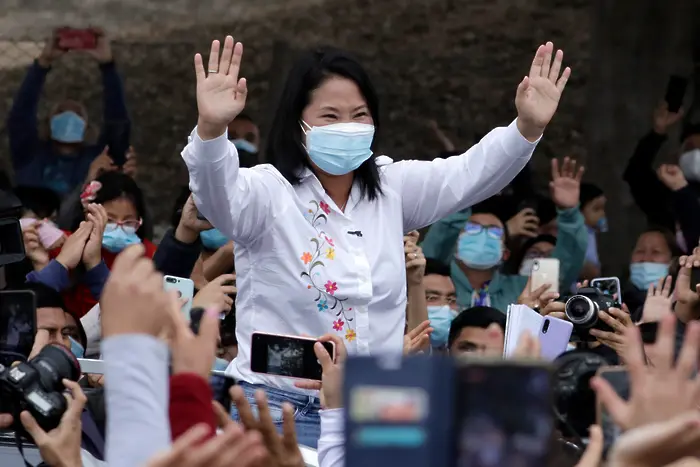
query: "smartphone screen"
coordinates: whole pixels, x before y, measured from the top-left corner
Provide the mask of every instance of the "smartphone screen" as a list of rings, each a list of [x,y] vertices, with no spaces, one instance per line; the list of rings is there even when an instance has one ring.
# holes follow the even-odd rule
[[[688,81],[686,78],[676,75],[672,75],[669,80],[667,87],[665,99],[668,105],[668,111],[672,113],[677,113],[680,109],[682,105]]]
[[[251,368],[253,372],[303,379],[321,380],[322,369],[313,349],[316,340],[307,338],[260,333],[254,333],[252,337],[251,352]],[[329,342],[322,343],[330,355],[334,358],[335,352],[333,344]]]
[[[498,363],[494,364],[471,364],[458,369],[457,412],[456,431],[457,467],[499,466],[540,467],[544,465],[548,455],[554,427],[551,388],[551,376],[547,367]]]
[[[619,305],[622,301],[620,286],[620,280],[616,277],[610,277],[606,278],[596,278],[591,281],[590,286],[598,289],[605,295],[611,297]]]
[[[622,399],[628,400],[629,396],[629,379],[627,371],[620,367],[603,367],[598,372],[598,376],[608,381]],[[622,432],[620,428],[616,425],[604,407],[598,401],[598,423],[601,427],[603,433],[604,443],[604,456],[606,456],[608,451]]]
[[[0,362],[7,367],[14,362],[27,360],[32,349],[36,333],[36,297],[32,291],[0,291]]]
[[[58,47],[64,50],[87,50],[96,48],[97,44],[97,37],[94,31],[89,29],[82,29],[62,28],[58,33]]]

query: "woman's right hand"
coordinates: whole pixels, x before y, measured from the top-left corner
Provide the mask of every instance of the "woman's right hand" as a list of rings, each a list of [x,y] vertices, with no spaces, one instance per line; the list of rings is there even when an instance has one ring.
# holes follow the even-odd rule
[[[196,92],[199,116],[198,125],[198,134],[203,140],[213,139],[223,134],[226,130],[227,125],[244,109],[247,95],[247,84],[245,78],[238,78],[243,49],[243,45],[239,42],[234,44],[232,36],[227,36],[225,40],[223,50],[220,55],[220,42],[216,39],[212,43],[207,71],[205,71],[201,54],[196,54],[194,60],[196,76]]]

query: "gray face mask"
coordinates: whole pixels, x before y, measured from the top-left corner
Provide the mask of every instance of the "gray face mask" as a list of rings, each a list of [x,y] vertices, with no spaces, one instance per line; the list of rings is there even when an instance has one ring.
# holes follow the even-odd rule
[[[690,181],[700,182],[700,147],[683,153],[679,160],[679,165],[686,179]]]

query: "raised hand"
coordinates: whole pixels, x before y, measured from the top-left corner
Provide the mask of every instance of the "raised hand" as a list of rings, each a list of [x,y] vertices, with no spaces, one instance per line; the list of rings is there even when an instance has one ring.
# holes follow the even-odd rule
[[[190,195],[183,207],[181,217],[174,236],[179,240],[186,243],[191,243],[195,242],[202,231],[212,229],[213,227],[209,222],[198,218],[198,211],[194,203],[193,196]]]
[[[82,260],[88,270],[92,269],[100,263],[102,259],[101,253],[104,230],[108,221],[108,216],[104,207],[99,204],[90,204],[86,207],[88,211],[87,220],[93,225],[82,254]]]
[[[677,191],[688,185],[688,183],[681,169],[678,165],[670,164],[662,164],[657,170],[657,176],[662,183],[672,191]]]
[[[296,382],[295,387],[311,390],[319,390],[322,409],[334,409],[343,407],[342,394],[344,366],[347,356],[347,350],[342,339],[338,336],[334,334],[327,334],[319,338],[319,342],[314,345],[314,351],[322,367],[322,382],[307,380]],[[333,342],[335,345],[335,359],[333,359],[326,349],[320,342]]]
[[[58,33],[58,29],[53,29],[51,38],[46,41],[44,48],[38,58],[39,65],[45,68],[49,68],[53,63],[66,52],[58,46],[59,40]]]
[[[226,36],[223,49],[220,54],[220,44],[218,40],[214,40],[211,47],[208,68],[206,73],[203,64],[203,60],[201,54],[196,54],[194,60],[197,86],[196,91],[199,116],[198,125],[198,134],[204,140],[216,138],[224,133],[228,124],[244,109],[247,95],[247,84],[245,78],[238,78],[243,49],[243,45],[239,42],[234,44],[232,36]]]
[[[408,355],[415,354],[421,351],[429,350],[430,339],[430,335],[434,329],[430,327],[430,321],[426,320],[412,330],[409,331],[404,337],[403,355]]]
[[[193,298],[193,307],[206,308],[213,306],[225,312],[229,312],[233,305],[233,299],[228,295],[238,293],[235,284],[236,276],[232,274],[224,274],[219,276],[202,288]]]
[[[649,287],[646,299],[643,306],[642,317],[639,323],[657,322],[666,316],[673,313],[672,308],[672,299],[671,294],[672,276],[668,276],[659,281],[658,287],[653,284]]]
[[[606,311],[599,311],[598,314],[600,319],[611,327],[614,330],[610,332],[597,329],[591,329],[590,334],[595,337],[598,342],[611,348],[616,351],[622,360],[624,360],[625,350],[628,340],[625,332],[625,328],[635,326],[629,313],[623,304],[624,309],[610,308]]]
[[[538,235],[539,220],[534,209],[530,208],[526,208],[517,213],[517,214],[507,221],[507,225],[508,235],[512,237],[525,237],[532,238]]]
[[[127,175],[133,178],[137,176],[139,167],[137,154],[131,145],[125,155],[126,161],[122,168],[122,172]]]
[[[111,41],[102,29],[98,28],[93,28],[92,30],[96,37],[96,47],[93,49],[89,49],[85,51],[89,55],[95,59],[100,63],[103,64],[111,62],[113,58],[111,46]]]
[[[580,186],[582,177],[585,169],[582,165],[576,170],[576,161],[565,156],[560,168],[558,159],[553,158],[551,162],[551,170],[552,180],[549,185],[552,200],[559,209],[568,209],[578,207],[580,196]]]
[[[522,135],[527,139],[534,142],[541,136],[545,128],[552,118],[558,106],[559,101],[571,73],[571,69],[567,67],[561,72],[563,57],[563,52],[559,49],[552,60],[554,48],[552,41],[539,47],[532,63],[529,75],[524,77],[517,89],[515,103],[518,113],[517,126]]]
[[[46,267],[50,261],[49,254],[42,244],[37,229],[38,223],[31,224],[22,228],[23,240],[27,257],[31,260],[34,270],[39,271]]]
[[[105,146],[101,153],[90,164],[85,181],[85,183],[89,183],[93,181],[101,175],[106,172],[118,170],[118,166],[114,163],[113,159],[109,155],[109,147]]]
[[[425,269],[427,262],[422,250],[422,248],[411,242],[408,242],[404,244],[406,267],[406,275],[408,284],[415,285],[421,284],[425,273]]]
[[[675,291],[675,297],[677,301],[675,307],[675,313],[684,321],[691,319],[696,319],[698,312],[698,305],[700,305],[700,291],[699,284],[691,284],[691,275],[692,269],[700,267],[700,256],[694,256],[698,248],[694,248],[694,255],[680,257],[679,262],[680,267],[676,282]]]
[[[81,262],[86,244],[91,234],[93,227],[92,222],[84,222],[86,221],[80,223],[80,225],[76,231],[66,239],[56,260],[68,270],[72,270]]]
[[[660,134],[666,134],[667,130],[681,119],[684,113],[682,108],[676,113],[668,112],[668,105],[666,101],[662,101],[655,109],[653,117],[653,128],[655,133]]]
[[[531,283],[531,276],[530,276],[523,290],[518,298],[517,303],[538,311],[543,307],[553,300],[557,299],[560,295],[556,292],[551,292],[547,291],[551,288],[551,284],[545,284],[534,290],[532,290]]]

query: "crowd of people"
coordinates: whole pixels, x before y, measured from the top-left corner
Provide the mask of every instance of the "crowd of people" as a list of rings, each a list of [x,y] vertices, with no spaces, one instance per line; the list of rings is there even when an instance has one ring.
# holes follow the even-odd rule
[[[597,238],[607,231],[605,190],[584,180],[584,167],[571,158],[552,159],[548,193],[538,192],[528,164],[557,109],[571,72],[551,42],[541,45],[515,92],[516,117],[510,124],[492,130],[469,149],[459,150],[434,126],[444,156],[430,161],[398,161],[373,153],[380,130],[379,98],[366,70],[348,52],[321,47],[304,54],[290,71],[268,133],[262,136],[254,120],[243,113],[248,92],[242,43],[213,40],[207,63],[201,54],[194,56],[198,120],[181,155],[189,173],[189,184],[174,203],[170,229],[158,240],[138,179],[138,148],[131,147],[128,105],[108,37],[99,31],[95,48],[84,51],[95,58],[103,79],[104,115],[96,142],[84,104],[55,97],[46,123],[37,116],[43,84],[54,63],[67,53],[55,36],[29,68],[6,119],[15,182],[9,188],[22,203],[21,226],[26,260],[3,267],[4,290],[31,290],[36,298],[36,334],[28,361],[53,344],[66,347],[76,357],[103,360],[105,374],[85,373],[77,383],[64,379],[68,405],[57,427],[46,431],[29,412],[0,414],[0,427],[21,431],[37,445],[46,466],[65,467],[82,465],[137,466],[304,466],[300,445],[317,448],[320,467],[345,465],[344,364],[352,356],[407,355],[452,356],[463,362],[503,359],[508,306],[526,305],[546,317],[567,319],[565,297],[601,275],[605,265],[597,250]],[[576,365],[624,366],[630,377],[630,398],[622,399],[604,378],[588,376],[591,394],[622,431],[606,454],[608,465],[621,467],[700,466],[700,385],[696,372],[700,342],[700,296],[690,278],[700,265],[700,192],[700,125],[684,124],[678,164],[654,165],[669,129],[682,121],[682,111],[671,112],[665,102],[653,113],[652,126],[631,155],[623,177],[649,224],[631,243],[629,270],[620,272],[619,305],[597,313],[607,327],[590,330],[590,342],[573,343],[563,362],[580,353],[586,361]],[[571,408],[551,414],[562,422],[551,435],[550,466],[603,466],[603,436],[594,404],[581,395]],[[255,332],[319,338],[313,349],[323,370],[321,381],[293,379],[252,371],[252,340]],[[183,299],[164,287],[164,276],[191,280],[196,292],[187,307],[206,309],[196,331],[183,313]],[[559,282],[531,288],[533,264],[543,258],[559,260]],[[538,337],[524,333],[512,360],[541,364]],[[484,467],[522,465],[497,452],[458,464]],[[488,401],[523,388],[507,387],[506,376],[499,391],[478,395],[484,401],[474,426],[486,424]],[[213,376],[222,371],[237,384],[221,388]],[[265,165],[258,159],[264,138]],[[333,356],[322,343],[333,343]]]

